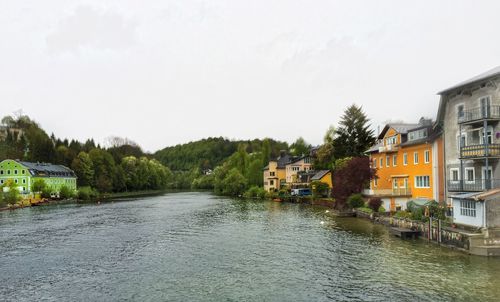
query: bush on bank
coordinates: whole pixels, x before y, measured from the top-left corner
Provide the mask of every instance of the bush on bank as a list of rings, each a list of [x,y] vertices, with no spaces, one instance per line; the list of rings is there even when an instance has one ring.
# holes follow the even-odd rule
[[[97,198],[99,194],[98,193],[96,190],[90,187],[81,187],[78,192],[78,199],[87,201],[89,200],[93,200]]]
[[[267,195],[267,192],[262,188],[257,186],[253,186],[245,192],[244,195],[245,198],[252,198],[265,199]]]
[[[378,212],[382,204],[382,202],[381,198],[375,197],[371,198],[370,198],[368,202],[368,207],[372,209],[374,212]]]
[[[359,208],[364,206],[365,204],[364,200],[361,194],[353,194],[348,198],[347,202],[350,207],[354,209]]]

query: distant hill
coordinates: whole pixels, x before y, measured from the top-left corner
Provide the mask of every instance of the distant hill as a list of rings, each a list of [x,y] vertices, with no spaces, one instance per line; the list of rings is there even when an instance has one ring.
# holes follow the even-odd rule
[[[186,171],[198,168],[202,171],[208,169],[213,169],[219,165],[232,154],[237,151],[239,145],[244,143],[247,147],[246,150],[248,153],[261,152],[265,147],[265,141],[270,151],[271,157],[277,157],[281,150],[288,150],[289,146],[286,142],[282,142],[271,139],[237,140],[231,140],[221,137],[212,137],[209,138],[165,148],[154,153],[154,157],[164,165],[168,166],[172,171]]]

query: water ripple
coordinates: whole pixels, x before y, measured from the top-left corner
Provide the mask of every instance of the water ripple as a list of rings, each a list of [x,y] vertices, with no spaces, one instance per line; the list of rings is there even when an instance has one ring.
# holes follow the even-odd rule
[[[473,257],[421,242],[403,241],[390,237],[384,227],[363,220],[347,218],[337,219],[326,215],[323,209],[303,205],[231,200],[202,193],[177,193],[163,196],[101,204],[47,206],[0,213],[0,301],[299,301],[495,301],[499,295],[500,260]]]

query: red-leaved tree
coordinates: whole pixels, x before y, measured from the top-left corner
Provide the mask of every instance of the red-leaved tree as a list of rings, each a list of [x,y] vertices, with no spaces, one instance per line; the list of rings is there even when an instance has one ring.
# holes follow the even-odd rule
[[[354,158],[343,160],[337,163],[333,174],[333,184],[332,195],[335,199],[335,208],[338,210],[343,210],[347,207],[346,204],[347,199],[353,194],[361,193],[368,185],[370,180],[375,176],[375,170],[370,165],[370,161],[368,157],[354,157]]]

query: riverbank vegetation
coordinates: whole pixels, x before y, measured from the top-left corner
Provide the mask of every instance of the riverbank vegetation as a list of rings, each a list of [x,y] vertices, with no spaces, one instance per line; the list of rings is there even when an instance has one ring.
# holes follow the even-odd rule
[[[139,146],[131,140],[115,137],[109,138],[107,148],[96,145],[93,139],[89,139],[83,143],[76,140],[59,139],[53,135],[49,136],[37,123],[24,115],[3,117],[2,124],[6,130],[6,137],[0,140],[0,159],[10,158],[36,162],[47,162],[64,165],[70,168],[75,172],[80,189],[79,196],[87,198],[91,198],[98,194],[147,190],[156,190],[165,189],[174,182],[172,172],[149,154],[145,154]],[[41,180],[33,184],[32,191],[38,193],[44,198],[50,198],[53,193]],[[63,188],[59,192],[60,197],[72,197],[75,193]]]
[[[315,170],[326,169],[333,171],[334,188],[331,193],[320,183],[313,183],[311,187],[314,198],[323,198],[331,195],[336,200],[335,205],[338,209],[348,208],[347,200],[352,194],[360,193],[374,174],[363,152],[374,143],[375,139],[367,117],[360,106],[352,105],[343,114],[337,128],[331,127],[327,130],[323,144],[314,148],[300,136],[292,145],[272,139],[230,140],[223,138],[210,138],[165,148],[153,154],[146,153],[134,142],[126,138],[112,137],[107,140],[106,147],[96,144],[92,138],[82,141],[56,138],[54,134],[49,136],[38,124],[27,116],[21,114],[3,117],[2,122],[6,136],[0,140],[0,159],[10,158],[36,162],[48,162],[69,167],[76,173],[79,190],[76,196],[82,199],[91,199],[102,194],[153,190],[180,189],[213,190],[216,194],[232,196],[246,196],[257,198],[282,196],[291,193],[287,191],[271,193],[264,193],[262,171],[271,158],[275,158],[284,152],[294,155],[313,155]],[[42,183],[37,183],[33,189],[42,196],[50,196],[52,192]],[[70,197],[75,193],[62,190],[61,195]]]

